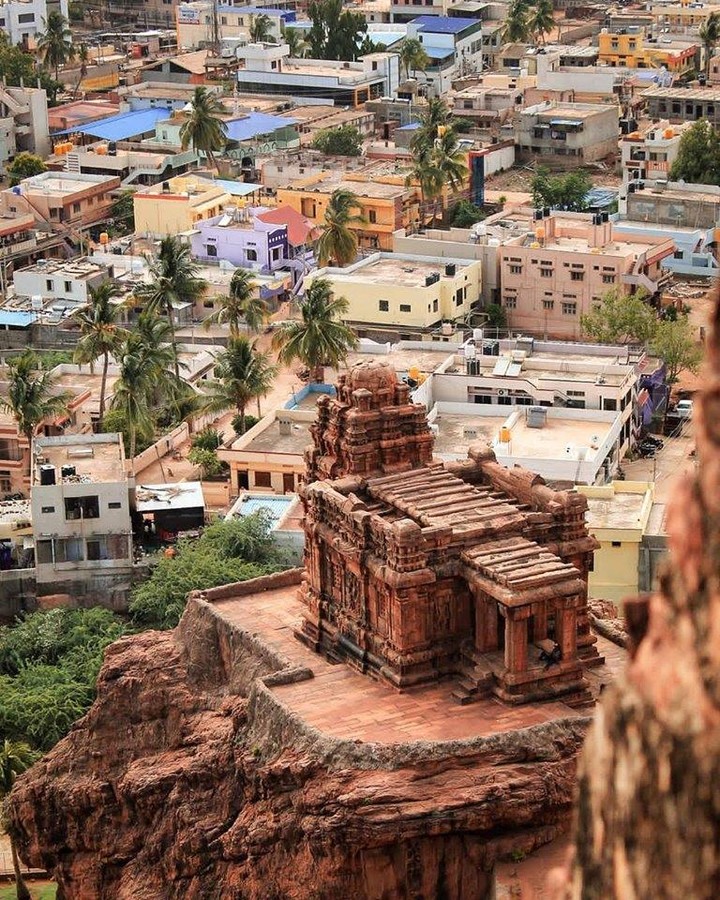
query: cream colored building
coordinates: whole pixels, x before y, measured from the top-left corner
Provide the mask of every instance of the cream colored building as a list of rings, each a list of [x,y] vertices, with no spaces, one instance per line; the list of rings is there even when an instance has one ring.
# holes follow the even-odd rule
[[[454,322],[465,318],[479,301],[481,289],[481,263],[475,260],[410,256],[384,253],[375,253],[345,268],[322,267],[304,280],[307,287],[315,277],[329,280],[336,295],[345,297],[350,305],[346,320],[356,328],[358,336],[389,340],[413,340],[440,330],[443,322]]]
[[[120,187],[120,179],[112,176],[47,171],[21,181],[18,186],[0,191],[0,215],[32,213],[39,224],[80,228],[104,221],[109,216],[113,202],[111,192]]]
[[[207,180],[190,176],[178,176],[162,183],[136,192],[133,196],[133,201],[136,235],[158,238],[190,231],[198,221],[212,218],[222,213],[223,207],[231,202],[231,197],[224,189]]]
[[[588,509],[586,516],[589,531],[600,543],[600,548],[594,553],[594,568],[589,577],[589,595],[594,598],[621,601],[626,597],[636,595],[640,589],[640,568],[641,546],[649,521],[653,505],[654,485],[646,482],[625,482],[621,481],[602,486],[581,486],[576,489],[588,498]]]

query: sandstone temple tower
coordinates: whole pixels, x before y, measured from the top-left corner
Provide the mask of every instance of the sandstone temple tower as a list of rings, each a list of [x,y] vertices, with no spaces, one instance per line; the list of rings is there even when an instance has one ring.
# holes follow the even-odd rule
[[[302,492],[306,515],[306,579],[301,590],[306,612],[297,636],[318,652],[345,662],[399,689],[456,675],[455,700],[462,703],[490,694],[512,704],[561,697],[568,703],[582,704],[589,699],[583,667],[600,662],[587,621],[587,577],[596,543],[585,527],[586,498],[574,492],[551,490],[540,477],[524,469],[504,469],[487,448],[471,447],[466,461],[442,464],[432,462],[433,439],[423,408],[410,403],[409,390],[386,363],[362,362],[340,379],[336,398],[322,397],[313,434],[314,446],[307,451],[307,483]]]

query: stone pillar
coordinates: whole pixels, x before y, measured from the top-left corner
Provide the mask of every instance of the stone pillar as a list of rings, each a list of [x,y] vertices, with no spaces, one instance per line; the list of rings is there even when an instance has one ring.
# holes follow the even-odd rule
[[[574,608],[558,608],[556,611],[556,641],[561,650],[561,657],[563,661],[577,659],[577,610]]]
[[[498,605],[496,601],[479,590],[474,590],[475,614],[475,647],[478,652],[490,652],[498,649]]]
[[[527,670],[528,664],[528,649],[527,618],[515,618],[511,612],[506,618],[505,647],[505,667],[509,673],[521,673]]]
[[[533,611],[534,627],[533,640],[536,642],[546,639],[548,635],[548,618],[547,603],[543,601],[536,604]]]

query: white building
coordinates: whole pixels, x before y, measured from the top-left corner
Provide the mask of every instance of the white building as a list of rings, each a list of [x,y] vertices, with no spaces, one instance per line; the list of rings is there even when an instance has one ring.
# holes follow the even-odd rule
[[[34,439],[33,444],[31,502],[36,561],[37,584],[46,584],[75,577],[80,573],[85,577],[96,577],[102,569],[109,575],[132,570],[133,561],[130,504],[130,482],[127,476],[122,436],[118,434],[86,434]]]
[[[17,153],[24,151],[31,152],[43,158],[50,152],[47,97],[46,92],[42,89],[36,88],[0,86],[0,170],[4,170]]]
[[[4,0],[0,5],[0,27],[8,37],[11,45],[23,44],[27,46],[33,46],[37,36],[44,32],[47,19],[50,12],[58,11],[68,20],[68,0],[19,0]]]
[[[407,26],[407,36],[420,40],[429,59],[429,64],[423,73],[419,73],[419,79],[429,82],[437,95],[442,95],[451,89],[453,78],[468,75],[482,71],[482,23],[478,19],[463,17],[451,17],[440,15],[424,14],[410,21]]]
[[[53,299],[66,305],[78,307],[88,302],[88,289],[97,287],[105,281],[113,279],[114,275],[112,267],[87,257],[73,260],[44,259],[13,272],[13,283],[16,296],[27,297],[40,297],[44,299]]]

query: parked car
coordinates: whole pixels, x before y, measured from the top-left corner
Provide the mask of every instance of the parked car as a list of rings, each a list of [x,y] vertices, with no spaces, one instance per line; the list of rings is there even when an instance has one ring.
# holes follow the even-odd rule
[[[674,413],[680,418],[690,419],[692,417],[693,407],[693,400],[681,400],[677,402]]]

